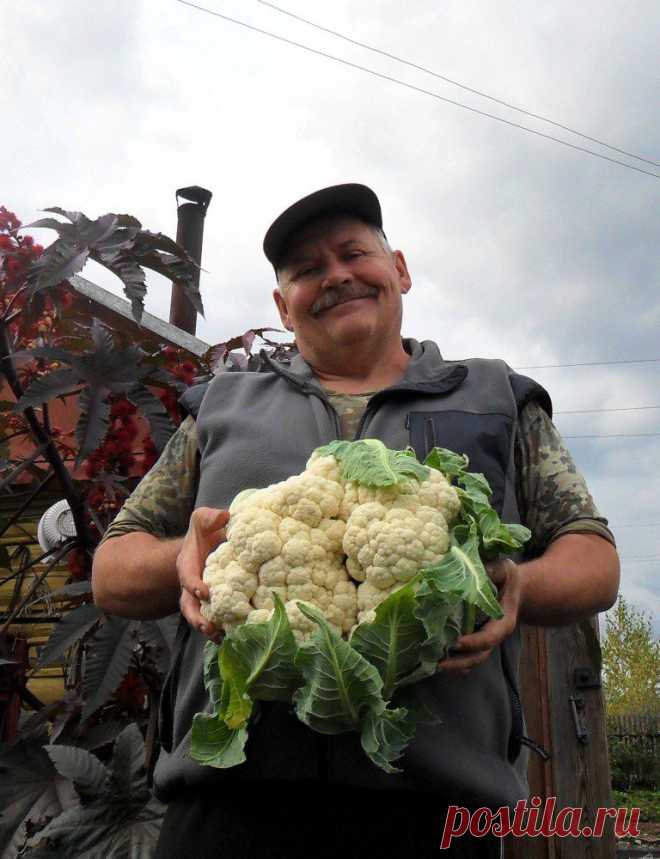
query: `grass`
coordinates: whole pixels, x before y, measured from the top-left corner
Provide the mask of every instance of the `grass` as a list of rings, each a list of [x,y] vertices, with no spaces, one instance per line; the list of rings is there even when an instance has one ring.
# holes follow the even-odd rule
[[[613,790],[612,793],[614,803],[616,807],[640,808],[640,821],[645,822],[660,822],[660,791],[635,789],[628,791]]]

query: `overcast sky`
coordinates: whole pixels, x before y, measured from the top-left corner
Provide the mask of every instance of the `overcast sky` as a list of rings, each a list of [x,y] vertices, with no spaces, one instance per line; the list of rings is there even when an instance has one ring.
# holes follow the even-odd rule
[[[404,334],[438,342],[446,358],[503,357],[514,367],[660,358],[660,293],[659,284],[660,180],[571,149],[273,39],[171,0],[63,0],[56,1],[0,4],[0,102],[4,152],[1,201],[27,223],[52,204],[95,216],[111,211],[132,213],[149,229],[176,233],[175,188],[199,183],[215,194],[206,219],[202,290],[207,312],[196,333],[212,344],[252,327],[278,324],[270,295],[274,279],[260,248],[265,229],[285,206],[319,187],[346,181],[363,181],[379,193],[390,243],[405,251],[414,285],[405,301]],[[533,0],[412,0],[404,5],[393,0],[337,0],[333,3],[280,0],[282,8],[652,161],[660,162],[660,79],[657,55],[660,9],[657,0],[537,3]],[[621,591],[632,603],[653,613],[656,632],[660,627],[660,408],[555,417],[602,511],[609,519],[624,559]],[[200,5],[452,99],[660,174],[660,168],[625,156],[314,29],[253,0],[200,0]],[[660,406],[660,362],[525,371],[550,389],[556,411]],[[167,319],[170,287],[153,276],[147,309]],[[90,263],[83,275],[121,294],[121,284]],[[570,435],[656,433],[645,437],[573,439]],[[54,235],[40,230],[40,241],[50,242]]]

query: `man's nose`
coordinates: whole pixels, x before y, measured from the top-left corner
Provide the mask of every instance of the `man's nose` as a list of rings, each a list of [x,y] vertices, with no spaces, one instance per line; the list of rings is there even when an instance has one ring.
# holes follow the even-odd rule
[[[332,259],[326,262],[321,284],[322,288],[332,287],[353,282],[353,275],[349,265],[340,259]]]

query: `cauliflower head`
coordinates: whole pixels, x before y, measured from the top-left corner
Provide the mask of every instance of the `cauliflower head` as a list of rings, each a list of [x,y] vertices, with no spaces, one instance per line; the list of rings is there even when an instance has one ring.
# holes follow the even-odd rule
[[[282,599],[293,633],[299,641],[308,638],[317,626],[299,609],[299,601],[316,607],[339,634],[347,636],[357,623],[372,620],[377,606],[392,592],[406,583],[423,567],[440,561],[449,548],[449,530],[460,512],[460,500],[457,491],[439,471],[425,468],[423,480],[411,473],[385,486],[368,485],[346,477],[339,458],[322,450],[312,453],[304,472],[263,489],[242,491],[231,505],[226,541],[208,556],[203,577],[209,588],[211,601],[202,603],[201,614],[218,628],[229,631],[238,625],[269,620],[274,611],[273,592]]]

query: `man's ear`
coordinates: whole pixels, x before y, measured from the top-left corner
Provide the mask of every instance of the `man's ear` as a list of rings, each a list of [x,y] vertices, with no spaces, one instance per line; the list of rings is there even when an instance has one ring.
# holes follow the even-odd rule
[[[290,331],[294,331],[289,315],[288,310],[284,296],[279,287],[278,287],[273,290],[273,297],[277,307],[280,317],[282,323],[285,328]]]
[[[393,251],[393,257],[396,269],[399,275],[401,293],[406,294],[411,289],[412,283],[405,258],[403,254],[400,250]]]

